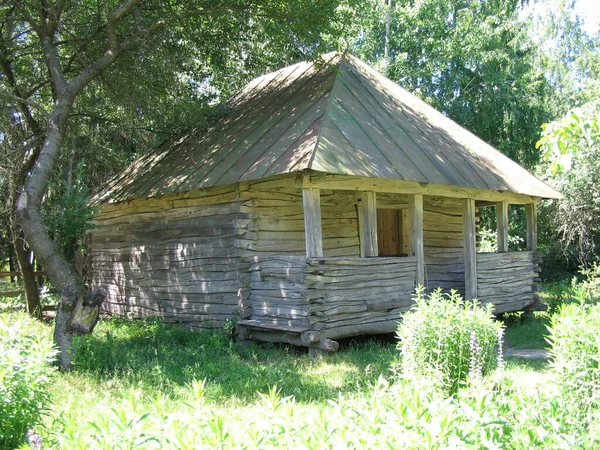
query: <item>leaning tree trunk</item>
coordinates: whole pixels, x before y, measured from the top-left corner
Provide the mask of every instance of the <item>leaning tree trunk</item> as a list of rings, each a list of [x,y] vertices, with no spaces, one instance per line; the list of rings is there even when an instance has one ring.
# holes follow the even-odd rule
[[[18,263],[22,277],[23,285],[25,291],[26,301],[26,311],[32,316],[38,319],[42,319],[42,311],[38,286],[35,275],[35,271],[30,259],[31,253],[25,247],[24,239],[21,232],[16,230],[11,230],[12,234],[12,241],[17,257]]]
[[[49,177],[60,152],[65,127],[74,99],[58,98],[55,109],[49,119],[47,133],[42,148],[35,165],[18,200],[16,211],[25,236],[58,292],[59,297],[54,334],[54,338],[59,347],[59,360],[62,368],[68,368],[72,365],[71,342],[74,335],[91,333],[98,320],[100,306],[105,297],[102,292],[87,293],[85,288],[74,269],[50,237],[42,220],[41,205]]]
[[[15,173],[12,178],[9,188],[9,193],[7,202],[9,213],[9,229],[11,237],[11,241],[22,277],[23,284],[26,298],[26,308],[28,313],[34,317],[41,319],[42,314],[39,290],[37,286],[35,275],[35,271],[30,257],[32,253],[27,249],[22,231],[17,222],[16,212],[17,192],[20,185],[19,181],[20,173]]]

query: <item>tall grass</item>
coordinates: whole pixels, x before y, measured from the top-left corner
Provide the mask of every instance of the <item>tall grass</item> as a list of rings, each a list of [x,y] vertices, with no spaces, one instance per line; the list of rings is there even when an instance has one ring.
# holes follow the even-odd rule
[[[403,376],[411,378],[422,377],[428,378],[451,393],[455,393],[470,377],[478,378],[489,375],[496,367],[498,360],[502,363],[501,351],[503,330],[502,325],[493,319],[491,308],[483,308],[473,302],[465,302],[455,291],[444,295],[440,289],[425,297],[418,293],[415,306],[403,315],[397,334],[399,339],[398,348],[401,354],[401,360],[399,366]]]
[[[53,403],[42,434],[44,448],[88,449],[139,448],[183,449],[192,448],[302,448],[311,449],[334,448],[515,448],[599,448],[600,436],[597,405],[590,404],[590,422],[572,420],[571,410],[580,404],[573,395],[569,405],[568,396],[560,393],[556,370],[543,361],[527,363],[514,360],[507,361],[505,371],[469,378],[451,395],[442,387],[422,377],[395,377],[393,369],[398,366],[400,354],[393,343],[387,344],[371,341],[346,345],[341,352],[321,359],[313,360],[303,351],[287,346],[267,345],[239,347],[218,329],[195,334],[155,321],[131,322],[113,319],[100,321],[94,335],[78,340],[75,357],[77,365],[74,371],[58,374],[48,391]]]
[[[0,314],[0,449],[11,449],[24,442],[28,432],[41,423],[43,413],[48,411],[49,403],[49,394],[47,388],[53,373],[50,362],[55,353],[53,349],[52,342],[47,333],[38,333],[35,321],[24,314]]]

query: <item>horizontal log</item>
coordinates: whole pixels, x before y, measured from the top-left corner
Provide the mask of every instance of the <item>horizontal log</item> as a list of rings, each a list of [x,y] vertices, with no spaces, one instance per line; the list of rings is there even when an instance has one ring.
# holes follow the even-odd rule
[[[336,271],[339,275],[335,276],[328,271],[324,271],[322,275],[310,273],[303,274],[307,282],[321,282],[328,286],[332,284],[335,289],[335,285],[343,286],[349,283],[350,285],[357,284],[364,282],[385,282],[389,280],[409,280],[414,283],[415,269],[407,269],[409,270],[397,271],[382,271],[378,273],[374,271],[365,273],[364,271],[360,275],[357,273],[345,273],[340,271]]]
[[[321,295],[325,298],[325,301],[336,300],[362,300],[366,298],[375,298],[378,296],[386,294],[395,293],[399,298],[412,295],[414,291],[413,287],[406,287],[402,289],[397,286],[370,288],[366,290],[356,289],[357,288],[346,290],[326,290],[320,291]],[[318,295],[320,293],[314,293]]]
[[[308,325],[296,326],[289,324],[289,321],[284,321],[278,322],[270,321],[248,320],[241,320],[237,322],[239,326],[246,327],[259,330],[271,330],[288,332],[293,333],[301,333],[309,329]]]
[[[175,209],[170,209],[156,211],[140,212],[119,212],[111,215],[100,213],[94,218],[93,223],[97,226],[104,226],[122,224],[134,223],[145,220],[150,221],[162,218],[169,220],[175,220],[195,217],[222,216],[232,214],[242,214],[246,212],[240,201],[233,203],[229,203],[213,205],[182,207]]]
[[[382,257],[380,258],[317,258],[307,259],[307,264],[311,266],[365,266],[374,265],[378,266],[390,264],[397,264],[416,265],[416,261],[415,257]]]
[[[268,232],[269,231],[281,231],[279,232],[289,231],[304,232],[304,222],[303,218],[294,220],[285,220],[278,218],[263,218],[259,219],[254,219],[257,230]],[[340,227],[351,229],[357,229],[357,222],[356,218],[343,219],[333,218],[322,219],[322,228],[324,231],[330,229]]]
[[[383,334],[392,333],[396,331],[398,327],[398,318],[394,319],[386,319],[379,321],[347,325],[342,325],[338,327],[334,327],[315,333],[315,337],[322,339],[326,338],[333,339],[338,339],[366,334]]]

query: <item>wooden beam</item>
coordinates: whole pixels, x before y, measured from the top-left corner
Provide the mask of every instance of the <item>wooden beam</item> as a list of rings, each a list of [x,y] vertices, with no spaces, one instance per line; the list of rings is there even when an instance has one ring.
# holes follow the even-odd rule
[[[407,255],[411,255],[410,248],[410,235],[411,237],[410,228],[410,222],[408,210],[407,208],[401,210],[402,220],[402,244],[403,248],[402,250],[403,254]]]
[[[536,197],[504,191],[499,191],[457,186],[428,183],[422,183],[410,181],[362,177],[345,175],[317,174],[310,176],[305,176],[302,180],[302,187],[314,187],[322,189],[331,189],[393,193],[404,194],[419,194],[462,199],[467,198],[495,202],[505,201],[514,204],[526,204],[538,201],[541,197]]]
[[[424,270],[425,266],[424,261],[423,216],[423,194],[410,194],[408,197],[408,214],[410,225],[410,255],[414,255],[416,258],[416,267],[415,286],[420,286],[425,287],[425,279]]]
[[[361,256],[368,257],[374,257],[378,256],[377,224],[376,196],[375,192],[360,192],[361,224],[362,235],[360,236]]]
[[[497,227],[497,242],[498,252],[508,252],[508,202],[497,202],[496,205]]]
[[[322,231],[321,224],[320,190],[317,188],[303,188],[303,206],[305,230],[305,235],[306,257],[323,257]]]
[[[464,248],[465,280],[465,296],[466,300],[472,300],[477,297],[477,289],[476,240],[476,225],[475,202],[473,198],[463,199],[463,226]]]
[[[526,220],[526,226],[527,230],[526,241],[527,251],[533,251],[537,250],[537,203],[531,203],[526,205],[525,204]]]

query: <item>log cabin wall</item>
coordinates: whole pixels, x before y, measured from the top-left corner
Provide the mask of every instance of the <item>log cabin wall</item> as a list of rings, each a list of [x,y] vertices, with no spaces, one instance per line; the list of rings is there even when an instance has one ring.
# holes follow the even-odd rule
[[[478,299],[482,304],[493,303],[495,313],[501,313],[513,311],[539,309],[539,297],[537,293],[541,289],[539,276],[541,259],[540,252],[522,251],[520,252],[496,253],[477,253],[478,279]]]
[[[463,239],[462,204],[460,199],[430,196],[424,196],[423,207],[423,230],[425,261],[425,280],[427,289],[434,289],[440,287],[444,289],[457,289],[463,296],[465,291],[464,270]],[[406,195],[396,194],[385,194],[377,193],[377,209],[398,209],[405,219],[408,206],[408,199]],[[405,223],[403,235],[403,240],[408,240],[408,231]]]
[[[251,231],[241,237],[241,254],[247,256],[272,256],[276,255],[305,256],[305,240],[302,189],[295,187],[295,177],[288,177],[276,180],[261,182],[251,182],[247,190],[241,192],[241,198],[245,200],[243,209],[251,219]],[[323,242],[323,256],[337,256],[360,257],[360,250],[356,207],[357,193],[349,191],[322,190],[321,195],[321,206]]]
[[[251,319],[238,321],[243,339],[291,343],[295,345],[323,348],[328,347],[328,340],[363,334],[393,333],[396,329],[400,313],[412,307],[416,262],[415,257],[395,258],[354,258],[338,257],[308,258],[304,256],[254,256],[247,259],[251,261],[251,290],[252,314]]]
[[[98,227],[90,232],[89,265],[91,286],[105,288],[108,297],[103,305],[104,312],[137,318],[158,316],[169,322],[180,322],[188,328],[195,329],[210,325],[220,327],[229,319],[233,319],[244,313],[249,292],[249,264],[241,261],[235,241],[247,230],[248,221],[238,189],[234,185],[152,199],[136,200],[132,202],[105,206],[93,223]]]
[[[462,204],[460,199],[424,196],[424,242],[425,264],[425,277],[428,290],[440,287],[446,289],[456,289],[463,296],[465,291],[465,274],[463,248],[463,231]]]

